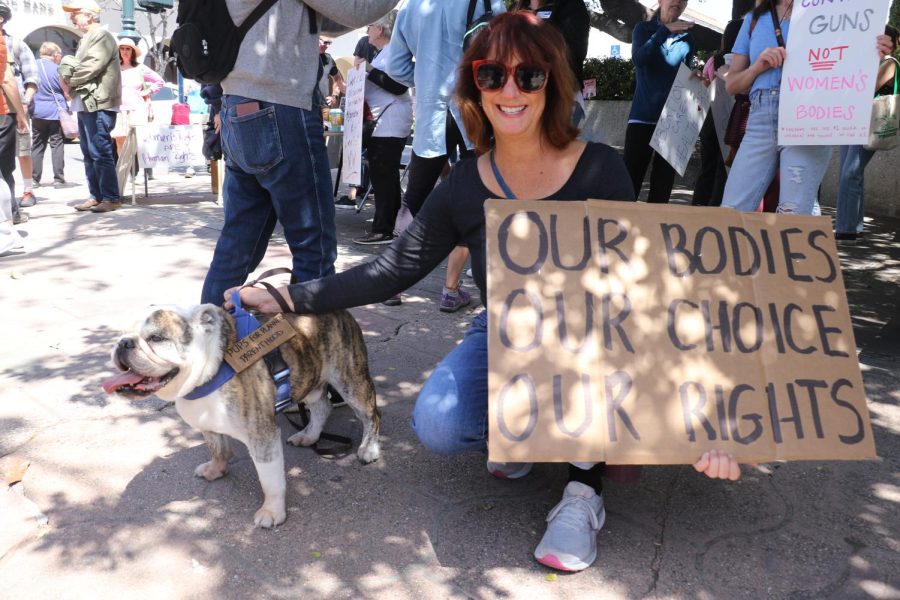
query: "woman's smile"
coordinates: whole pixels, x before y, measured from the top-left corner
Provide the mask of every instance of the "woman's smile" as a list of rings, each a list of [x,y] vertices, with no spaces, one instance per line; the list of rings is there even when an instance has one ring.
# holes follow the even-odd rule
[[[521,114],[527,107],[523,105],[514,106],[510,106],[498,105],[499,110],[503,115],[510,116],[517,116]]]

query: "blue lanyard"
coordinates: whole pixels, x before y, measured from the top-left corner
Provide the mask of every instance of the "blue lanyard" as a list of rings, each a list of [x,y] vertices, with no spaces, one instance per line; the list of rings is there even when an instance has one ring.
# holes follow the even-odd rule
[[[496,180],[502,191],[508,199],[517,199],[514,193],[510,189],[503,178],[495,162],[494,155],[494,151],[492,148],[489,158],[491,167]]]

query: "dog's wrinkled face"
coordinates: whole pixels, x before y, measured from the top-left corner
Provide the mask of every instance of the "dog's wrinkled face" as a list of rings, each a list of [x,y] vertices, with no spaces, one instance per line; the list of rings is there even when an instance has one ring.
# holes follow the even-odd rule
[[[124,372],[102,384],[106,393],[117,393],[129,398],[143,398],[155,394],[166,401],[182,397],[214,376],[221,363],[227,340],[223,326],[225,313],[221,308],[207,304],[185,309],[157,309],[137,324],[133,331],[122,336],[112,352],[112,359],[116,367]]]

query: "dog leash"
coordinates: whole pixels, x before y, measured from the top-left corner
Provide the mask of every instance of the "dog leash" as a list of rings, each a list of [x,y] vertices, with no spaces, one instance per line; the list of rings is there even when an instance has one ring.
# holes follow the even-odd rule
[[[286,384],[286,396],[276,395],[275,414],[281,413],[285,418],[296,430],[301,431],[307,427],[310,421],[309,409],[302,403],[297,404],[301,421],[299,425],[283,411],[293,403],[290,394],[289,377],[290,371],[281,354],[277,350],[266,355],[264,359],[271,375],[276,382],[277,389],[281,392],[278,378],[283,378]],[[317,442],[310,447],[320,456],[328,458],[341,458],[349,454],[352,447],[352,441],[349,437],[323,432],[319,435],[319,441],[323,440],[333,442],[333,446],[323,447]],[[278,292],[276,287],[262,280],[276,275],[292,274],[292,270],[282,267],[268,270],[264,272],[256,279],[245,284],[241,288],[254,286],[259,284],[273,297],[285,313],[293,313],[292,309]],[[232,302],[235,307],[241,307],[241,311],[259,325],[254,316],[242,309],[238,291],[232,295]],[[329,385],[326,393],[340,398],[340,394]],[[331,400],[326,398],[326,403]]]

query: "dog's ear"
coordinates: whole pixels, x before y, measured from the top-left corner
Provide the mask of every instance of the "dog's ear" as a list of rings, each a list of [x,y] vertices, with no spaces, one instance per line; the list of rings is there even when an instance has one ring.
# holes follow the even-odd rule
[[[196,307],[192,315],[191,322],[193,326],[198,327],[205,331],[212,331],[218,327],[222,320],[223,309],[213,304],[204,304]]]

